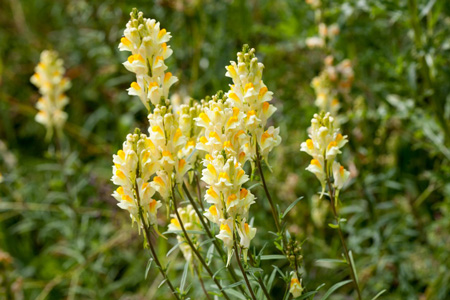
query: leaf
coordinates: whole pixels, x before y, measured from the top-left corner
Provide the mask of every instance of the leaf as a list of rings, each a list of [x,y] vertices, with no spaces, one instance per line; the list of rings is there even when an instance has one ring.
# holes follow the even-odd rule
[[[427,4],[421,11],[419,16],[420,20],[422,18],[429,13],[432,8],[436,2],[436,0],[430,0]]]
[[[186,262],[183,272],[182,277],[180,283],[180,289],[183,293],[185,285],[187,276],[187,272],[189,267],[189,262]]]
[[[350,263],[352,267],[353,272],[355,280],[356,280],[356,284],[358,284],[358,278],[356,270],[356,268],[353,257],[351,249],[348,253],[350,258]]]
[[[318,293],[318,291],[312,291],[308,292],[304,294],[297,298],[294,299],[296,300],[302,300],[314,295]]]
[[[319,291],[324,285],[325,287],[325,283],[323,283],[317,287],[316,290],[317,291]]]
[[[164,279],[164,281],[163,279],[159,285],[158,286],[158,290],[163,284],[164,286],[164,284],[167,280],[168,279]]]
[[[334,229],[337,229],[338,227],[338,225],[330,223],[329,222],[328,226]]]
[[[147,263],[147,265],[145,271],[145,279],[147,279],[148,273],[151,267],[153,260],[153,259],[154,258],[150,257]]]
[[[371,300],[375,300],[379,298],[380,296],[386,292],[386,289],[385,289],[381,291],[376,295],[376,296],[371,299]]]
[[[212,279],[214,279],[222,270],[226,268],[226,266],[223,266],[213,274]]]
[[[170,249],[166,255],[167,258],[173,251],[174,251],[178,249],[181,244],[186,243],[183,241],[181,242],[180,242],[175,245]]]
[[[273,280],[274,281],[277,270],[275,269],[274,269],[271,274],[268,281],[267,288],[267,289],[269,292],[270,293],[271,288],[273,284]]]
[[[207,252],[206,258],[208,266],[211,262],[211,260],[214,250],[214,244],[212,244],[209,248]]]
[[[259,258],[262,260],[271,260],[286,259],[286,256],[282,255],[263,255]]]
[[[348,280],[344,281],[337,283],[331,287],[321,299],[321,300],[325,300],[335,291],[341,287],[353,281],[351,280]]]
[[[240,292],[233,290],[228,290],[227,293],[228,294],[240,299],[244,300],[248,299],[244,297],[246,296],[243,296]]]
[[[170,231],[166,231],[162,233],[164,235],[171,234],[175,233],[173,234],[182,234],[184,233],[183,230],[168,230]],[[205,232],[200,230],[187,230],[185,231],[189,234],[205,234]]]
[[[304,198],[302,195],[301,197],[297,198],[294,202],[290,204],[283,214],[281,218],[283,219],[289,212],[298,202]]]
[[[239,281],[229,285],[222,288],[222,291],[226,290],[231,289],[240,285],[244,284],[246,282],[243,280],[241,280]]]
[[[346,264],[346,261],[341,259],[319,259],[315,261],[315,265],[327,268],[329,268],[334,267],[329,265],[337,264]]]
[[[258,186],[261,186],[261,183],[258,183],[254,184],[247,189],[247,190],[251,190],[250,191],[254,188]]]

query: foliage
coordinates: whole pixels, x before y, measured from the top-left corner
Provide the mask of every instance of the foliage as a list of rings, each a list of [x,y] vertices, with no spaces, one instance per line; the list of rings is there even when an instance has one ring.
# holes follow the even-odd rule
[[[386,290],[378,299],[445,299],[450,292],[450,99],[449,94],[450,8],[446,1],[323,1],[327,7],[322,16],[326,22],[340,24],[339,36],[328,49],[309,49],[305,43],[306,38],[317,34],[316,16],[310,6],[302,1],[289,0],[233,1],[188,0],[134,1],[118,4],[111,1],[11,1],[0,2],[0,271],[0,297],[19,299],[108,299],[167,299],[171,295],[167,286],[158,287],[163,279],[153,262],[146,275],[150,252],[142,247],[143,239],[111,196],[111,154],[117,152],[130,128],[147,126],[146,112],[139,100],[125,93],[134,77],[121,64],[127,57],[116,48],[132,8],[137,7],[172,32],[171,46],[175,54],[166,62],[179,81],[172,89],[182,98],[200,99],[228,89],[229,79],[224,76],[225,68],[245,43],[257,49],[258,59],[265,64],[264,81],[274,94],[273,103],[278,109],[269,123],[281,127],[282,143],[268,158],[274,172],[266,175],[269,188],[291,236],[301,242],[303,259],[302,276],[305,295],[342,299],[355,294],[348,271],[342,262],[340,240],[334,229],[326,225],[335,220],[326,198],[318,199],[321,188],[314,175],[305,170],[310,158],[299,150],[300,142],[306,140],[311,118],[317,111],[311,80],[321,72],[325,55],[332,54],[339,62],[348,57],[353,63],[355,78],[351,92],[341,99],[341,131],[348,135],[349,144],[343,151],[341,162],[349,167],[353,179],[340,195],[342,227],[353,256],[364,299],[371,299],[381,291]],[[45,128],[34,121],[38,92],[29,80],[44,48],[57,50],[63,61],[73,87],[65,93],[71,99],[65,110],[68,116],[61,145],[45,141]],[[257,254],[262,249],[261,266],[274,300],[285,295],[288,261],[279,258],[274,240],[270,206],[256,172],[248,186],[256,196],[257,206],[251,213],[258,231],[250,251]],[[158,256],[170,262],[168,275],[193,298],[204,297],[194,270],[185,271],[185,260],[178,249],[170,250],[178,242],[172,234],[167,241],[158,238]],[[220,280],[226,277],[226,271],[215,269]],[[161,216],[160,224],[167,224],[167,216]],[[295,206],[289,206],[303,195]]]

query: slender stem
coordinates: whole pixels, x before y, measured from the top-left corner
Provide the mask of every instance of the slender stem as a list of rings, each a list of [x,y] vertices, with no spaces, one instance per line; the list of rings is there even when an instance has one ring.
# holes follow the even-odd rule
[[[195,272],[196,272],[200,282],[201,286],[202,289],[208,300],[210,300],[210,297],[208,293],[205,288],[203,280],[201,276],[201,274],[197,268],[196,269],[194,265]]]
[[[270,204],[273,217],[278,233],[282,236],[283,244],[283,249],[287,244],[287,240],[285,235],[282,231],[280,225],[278,215],[277,215],[273,201],[268,189],[265,179],[261,164],[261,157],[259,152],[258,145],[256,145],[256,150],[257,160],[256,160],[261,179],[266,196]]]
[[[199,202],[202,209],[202,210],[206,210],[205,209],[203,205],[201,193],[200,183],[200,179],[197,172],[195,171],[196,182],[197,192],[198,202]]]
[[[341,228],[340,223],[340,218],[336,208],[336,204],[335,191],[331,184],[330,178],[328,174],[327,161],[325,161],[325,167],[326,179],[328,187],[331,204],[333,214],[337,223],[337,228],[341,243],[344,249],[344,254],[350,269],[350,274],[356,290],[358,295],[358,299],[360,300],[362,299],[360,289],[357,281],[355,276],[356,272],[350,259],[349,255],[349,251],[346,244]]]
[[[215,278],[213,273],[205,261],[202,256],[198,251],[195,246],[192,242],[185,228],[181,218],[178,211],[178,207],[175,193],[173,184],[171,188],[172,193],[172,197],[174,205],[174,210],[181,228],[183,232],[185,238],[191,248],[210,276],[216,284],[218,288],[219,288],[226,299],[230,300],[230,299],[226,293],[217,279]]]
[[[187,184],[183,184],[183,189],[186,194],[198,217],[209,238],[213,239],[213,243],[219,254],[224,262],[225,264],[226,262],[226,257],[225,253],[222,248],[218,242],[216,237],[212,234],[208,225],[205,221],[203,216],[196,205],[186,185]],[[234,281],[237,282],[239,281],[233,267],[231,265],[227,265],[227,268]],[[243,294],[247,294],[246,293],[242,285],[237,286]]]
[[[236,259],[243,276],[246,283],[248,289],[250,293],[253,300],[256,300],[256,298],[254,294],[251,286],[246,273],[242,265],[240,257],[240,253],[239,253],[236,241],[234,236],[233,237],[234,243],[234,247],[236,254]],[[234,235],[234,233],[232,234]]]
[[[148,226],[145,221],[142,208],[140,204],[141,203],[139,194],[139,190],[137,184],[137,182],[135,182],[135,191],[137,199],[138,204],[139,216],[141,220],[147,240],[147,242],[149,246],[154,260],[158,267],[158,268],[166,281],[173,294],[177,300],[181,300],[180,299],[170,280],[161,264],[159,260],[156,252],[152,243],[151,242],[151,237],[150,232]]]
[[[257,164],[258,168],[266,195],[268,200],[270,204],[273,217],[278,232],[280,233],[281,229],[278,218],[272,198],[268,190],[263,172],[261,165],[261,155],[260,157],[258,146],[256,145]]]
[[[257,279],[260,286],[263,291],[263,292],[268,300],[271,300],[270,294],[267,289],[265,285],[263,280],[262,280],[261,276],[257,276]],[[256,265],[256,263],[251,252],[249,252],[249,259],[252,266],[255,267]]]

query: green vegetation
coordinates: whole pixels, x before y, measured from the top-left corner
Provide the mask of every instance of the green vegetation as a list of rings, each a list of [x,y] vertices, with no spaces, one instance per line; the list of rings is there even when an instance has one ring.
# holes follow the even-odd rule
[[[336,230],[327,225],[335,220],[327,197],[317,200],[322,188],[313,174],[305,170],[312,158],[300,150],[300,143],[306,140],[311,119],[319,110],[314,103],[316,96],[310,82],[322,71],[326,55],[333,55],[336,61],[351,60],[355,77],[350,91],[339,99],[341,131],[348,136],[349,143],[342,151],[340,162],[350,170],[352,179],[339,196],[342,231],[352,252],[363,299],[371,299],[384,290],[379,299],[448,299],[450,288],[450,5],[445,1],[428,0],[380,1],[323,1],[320,18],[327,24],[338,23],[340,30],[338,37],[321,49],[306,47],[305,39],[318,34],[318,15],[306,2],[293,0],[229,1],[196,0],[124,1],[120,4],[109,1],[66,0],[62,1],[0,1],[0,299],[169,299],[170,291],[166,284],[158,288],[163,278],[154,264],[146,271],[151,252],[143,247],[144,238],[132,226],[128,213],[117,207],[117,202],[111,195],[116,187],[111,182],[112,154],[117,152],[125,138],[136,127],[147,132],[147,111],[137,97],[129,96],[126,90],[136,78],[121,65],[128,55],[117,49],[132,7],[136,7],[148,17],[158,20],[173,35],[170,44],[174,52],[167,61],[170,71],[179,78],[170,93],[199,100],[229,88],[230,78],[225,77],[225,68],[245,43],[255,48],[259,61],[264,63],[264,82],[274,94],[273,105],[278,109],[268,123],[279,128],[283,141],[269,156],[272,174],[264,167],[267,184],[273,199],[282,212],[290,208],[285,218],[289,234],[302,244],[302,283],[305,295],[321,286],[316,299],[321,299],[336,284],[341,283],[327,299],[357,299],[349,272],[343,262],[341,242]],[[29,81],[44,49],[57,50],[73,86],[66,92],[70,100],[65,110],[69,116],[62,135],[46,142],[46,128],[34,120],[39,92]],[[169,240],[157,239],[158,256],[166,263],[170,261],[168,274],[176,286],[184,285],[191,299],[204,299],[196,272],[185,268],[185,261],[178,248],[166,255],[177,242],[175,235],[167,235]],[[276,231],[264,189],[258,184],[252,190],[258,200],[251,210],[257,232],[250,252],[278,255],[271,231]],[[269,277],[274,265],[286,273],[289,266],[287,260],[267,256],[260,266]],[[270,292],[273,299],[282,299],[287,285],[277,273]],[[160,213],[160,232],[167,231],[168,216]],[[250,186],[260,178],[256,172]],[[226,271],[221,271],[219,278],[226,278]],[[289,206],[302,196],[295,206]]]

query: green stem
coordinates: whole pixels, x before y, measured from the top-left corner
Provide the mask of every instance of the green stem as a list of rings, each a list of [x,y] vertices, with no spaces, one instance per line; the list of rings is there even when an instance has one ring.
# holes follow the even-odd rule
[[[190,203],[193,207],[201,223],[207,234],[210,239],[213,239],[213,243],[224,263],[226,263],[227,262],[226,255],[222,248],[218,242],[216,237],[212,234],[207,224],[204,219],[204,217],[199,210],[194,201],[186,185],[187,184],[183,184],[183,189]],[[234,281],[237,282],[239,281],[233,267],[231,265],[227,265],[227,268]],[[242,285],[237,286],[243,294],[247,294],[246,293]]]
[[[257,279],[260,286],[263,291],[263,292],[268,300],[271,300],[270,294],[267,289],[261,277],[262,276],[257,276]],[[249,252],[249,259],[252,266],[255,267],[256,265],[256,263],[251,252]]]
[[[197,274],[199,280],[201,285],[201,287],[208,300],[210,300],[210,297],[204,285],[203,279],[201,278],[201,274],[199,270],[194,266],[194,269]]]
[[[221,291],[223,295],[226,299],[230,300],[229,296],[226,293],[219,282],[214,276],[214,274],[209,267],[202,256],[198,251],[195,246],[192,242],[185,228],[181,218],[178,211],[178,207],[175,192],[173,184],[171,188],[173,202],[174,204],[174,210],[179,223],[184,235],[185,240],[186,240],[193,251],[199,260],[206,270],[217,286]]]
[[[236,254],[235,254],[237,262],[241,271],[245,281],[248,289],[250,293],[253,300],[256,300],[256,298],[253,291],[249,281],[246,273],[242,265],[241,260],[236,241],[234,231],[233,233],[234,247]]]
[[[271,210],[273,218],[274,219],[278,234],[282,235],[283,243],[283,249],[287,244],[287,240],[285,234],[282,232],[277,213],[271,196],[268,190],[261,164],[261,157],[259,152],[258,145],[256,145],[256,152],[257,158],[256,160],[261,179],[265,193],[271,207]]]
[[[160,272],[162,274],[174,296],[177,300],[181,300],[180,299],[169,278],[166,273],[159,260],[156,252],[152,243],[151,242],[151,237],[150,232],[148,226],[145,221],[142,208],[140,204],[140,200],[139,191],[137,184],[137,182],[135,182],[135,186],[134,186],[138,204],[139,216],[141,220],[147,240],[147,244],[148,244],[152,254],[153,259],[157,265]]]
[[[358,295],[358,299],[360,300],[362,299],[360,290],[358,282],[355,276],[356,272],[352,263],[349,256],[349,251],[341,229],[340,222],[340,218],[336,208],[336,202],[335,191],[331,184],[330,178],[328,174],[327,161],[325,161],[325,165],[326,179],[328,187],[332,210],[334,216],[337,223],[337,228],[339,237],[342,245],[344,249],[344,253],[345,257],[350,269],[350,274],[356,290]]]

